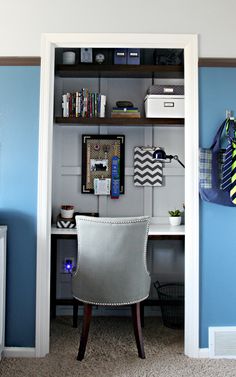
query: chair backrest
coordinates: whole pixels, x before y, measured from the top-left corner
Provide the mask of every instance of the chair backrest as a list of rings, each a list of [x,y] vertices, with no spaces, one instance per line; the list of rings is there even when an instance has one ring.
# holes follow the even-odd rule
[[[73,296],[83,302],[99,305],[121,305],[134,303],[142,301],[149,295],[150,285],[150,277],[146,263],[146,256],[149,222],[149,217],[105,218],[96,218],[92,217],[76,216],[76,221],[78,241],[78,247],[77,270],[73,277],[72,284]]]

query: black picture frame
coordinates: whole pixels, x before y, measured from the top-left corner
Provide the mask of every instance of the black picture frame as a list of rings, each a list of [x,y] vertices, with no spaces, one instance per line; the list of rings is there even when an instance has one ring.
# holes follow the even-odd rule
[[[125,135],[82,135],[82,171],[81,192],[84,194],[94,194],[93,181],[94,178],[111,178],[111,160],[113,156],[118,155],[119,159],[120,175],[120,194],[125,194],[125,180],[124,176],[125,166]],[[95,159],[108,160],[108,169],[94,172],[90,170],[91,164],[91,160]]]

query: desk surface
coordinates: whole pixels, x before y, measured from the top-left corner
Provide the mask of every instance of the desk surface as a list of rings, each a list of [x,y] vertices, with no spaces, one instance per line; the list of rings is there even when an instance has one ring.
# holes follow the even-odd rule
[[[56,305],[72,305],[72,300],[64,299],[57,299],[56,295],[57,257],[57,240],[62,239],[76,239],[77,235],[77,232],[75,228],[71,229],[57,228],[56,225],[52,225],[51,230],[51,238],[52,244],[51,248],[52,252],[51,274],[52,278],[51,304],[51,312],[53,317],[56,318]],[[167,224],[151,224],[149,228],[149,235],[148,233],[149,240],[180,240],[184,241],[185,231],[185,225],[176,226],[172,226]],[[151,301],[150,302],[155,304],[157,300]]]
[[[168,224],[151,224],[149,228],[149,236],[184,236],[185,234],[185,226],[183,225],[176,226],[172,226]],[[59,228],[56,227],[56,225],[52,225],[51,232],[52,235],[63,235],[67,236],[71,235],[72,236],[77,234],[77,232],[75,228],[71,229]]]

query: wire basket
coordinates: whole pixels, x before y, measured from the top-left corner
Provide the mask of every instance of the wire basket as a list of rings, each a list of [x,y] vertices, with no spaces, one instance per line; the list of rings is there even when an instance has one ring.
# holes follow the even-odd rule
[[[167,327],[175,329],[180,329],[184,328],[184,283],[176,283],[160,284],[158,280],[154,284],[156,289],[160,300],[160,304],[163,324]]]

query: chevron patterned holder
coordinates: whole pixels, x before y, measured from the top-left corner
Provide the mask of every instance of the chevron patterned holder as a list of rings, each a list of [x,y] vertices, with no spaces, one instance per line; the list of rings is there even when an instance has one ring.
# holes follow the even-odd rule
[[[163,171],[162,170],[162,163],[156,161],[153,157],[153,148],[141,147],[138,146],[134,148],[134,186],[162,186]]]

